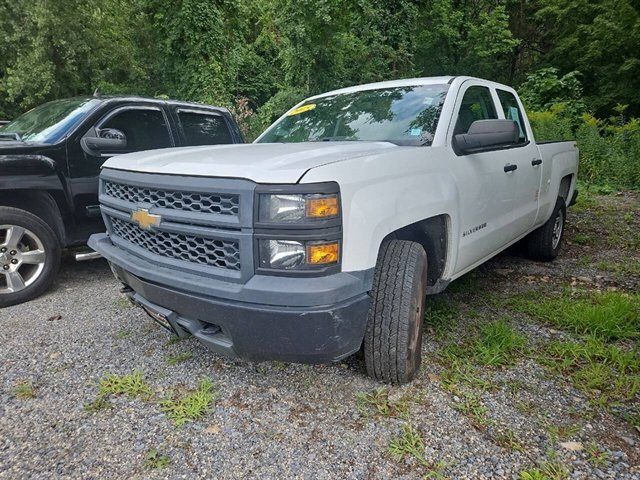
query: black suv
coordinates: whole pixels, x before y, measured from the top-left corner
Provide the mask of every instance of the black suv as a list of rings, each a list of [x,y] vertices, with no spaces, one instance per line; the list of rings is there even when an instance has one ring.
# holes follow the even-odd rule
[[[174,147],[236,143],[242,143],[243,139],[237,124],[226,109],[197,104],[136,97],[97,97],[93,96],[58,100],[38,106],[0,128],[0,307],[24,302],[42,293],[51,285],[60,262],[61,248],[84,244],[90,235],[104,230],[98,202],[98,177],[101,165],[109,157],[117,154]]]

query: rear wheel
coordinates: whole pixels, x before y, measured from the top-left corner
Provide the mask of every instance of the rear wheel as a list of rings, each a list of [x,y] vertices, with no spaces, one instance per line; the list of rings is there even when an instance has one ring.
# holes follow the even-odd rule
[[[413,379],[420,367],[427,274],[427,259],[425,251],[421,245],[415,242],[399,240],[392,240],[381,248],[375,271],[372,295],[373,299],[368,318],[364,341],[364,354],[368,374],[373,378],[387,383],[400,384],[407,383]]]
[[[49,288],[59,267],[60,259],[60,245],[57,238],[51,228],[40,218],[24,210],[8,207],[0,207],[0,308],[24,302],[36,297]]]
[[[566,206],[563,198],[559,196],[551,216],[547,222],[536,230],[531,233],[527,238],[527,249],[529,257],[536,260],[547,261],[555,260],[560,250],[564,234],[566,217]]]

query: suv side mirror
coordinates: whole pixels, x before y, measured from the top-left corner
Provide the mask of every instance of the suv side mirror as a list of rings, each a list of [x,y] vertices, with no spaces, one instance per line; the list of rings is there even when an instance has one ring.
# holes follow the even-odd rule
[[[97,137],[85,137],[83,140],[86,147],[90,150],[100,152],[109,152],[122,150],[127,147],[127,142],[126,135],[120,130],[109,128],[99,130]]]
[[[458,134],[454,136],[454,147],[456,150],[466,154],[481,151],[490,147],[496,147],[512,145],[517,143],[519,138],[519,128],[517,123],[512,120],[498,119],[475,120],[469,128],[468,132],[464,134]]]

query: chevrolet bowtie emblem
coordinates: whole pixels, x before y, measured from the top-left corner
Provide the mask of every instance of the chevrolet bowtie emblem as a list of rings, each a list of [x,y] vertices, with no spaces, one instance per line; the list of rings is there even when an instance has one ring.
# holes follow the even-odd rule
[[[139,227],[143,229],[148,230],[153,226],[159,226],[161,221],[161,216],[159,215],[150,214],[147,209],[141,209],[131,212],[131,220],[136,223]]]

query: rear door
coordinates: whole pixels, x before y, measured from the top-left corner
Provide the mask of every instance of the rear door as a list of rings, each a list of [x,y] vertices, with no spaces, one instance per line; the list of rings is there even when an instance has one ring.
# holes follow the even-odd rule
[[[514,239],[528,232],[534,225],[538,208],[542,167],[542,160],[537,147],[533,141],[531,132],[525,119],[522,106],[513,92],[506,89],[495,88],[500,108],[500,114],[506,119],[513,120],[518,124],[520,133],[518,143],[505,151],[510,164],[517,166],[513,176],[516,182],[512,205],[512,214],[513,218],[510,230]]]
[[[178,107],[174,109],[174,114],[177,121],[181,145],[186,146],[211,145],[237,143],[234,133],[225,116],[216,111],[189,107]]]

